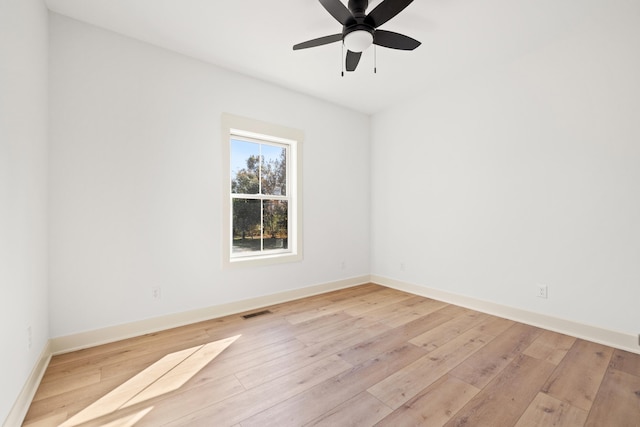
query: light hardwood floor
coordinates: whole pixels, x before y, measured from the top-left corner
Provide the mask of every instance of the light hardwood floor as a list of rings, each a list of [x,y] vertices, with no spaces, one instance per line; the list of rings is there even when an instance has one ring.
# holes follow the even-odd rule
[[[271,313],[247,319],[238,314],[53,357],[23,424],[30,427],[107,426],[371,426],[595,426],[611,427],[640,426],[640,355],[638,355],[376,285],[369,284],[269,307]]]

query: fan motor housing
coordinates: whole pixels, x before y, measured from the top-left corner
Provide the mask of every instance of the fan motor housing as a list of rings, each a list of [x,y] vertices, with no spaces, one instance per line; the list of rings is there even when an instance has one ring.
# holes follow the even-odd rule
[[[343,38],[350,33],[356,31],[365,31],[369,33],[373,36],[375,31],[375,28],[367,24],[363,23],[358,23],[349,26],[345,26],[343,29],[343,33],[342,34]]]

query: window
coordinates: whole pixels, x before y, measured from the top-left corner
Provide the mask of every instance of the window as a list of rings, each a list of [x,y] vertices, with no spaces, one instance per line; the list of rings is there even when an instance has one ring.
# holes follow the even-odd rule
[[[224,114],[222,119],[223,129],[223,176],[225,186],[223,208],[223,263],[225,267],[268,264],[301,260],[302,256],[301,234],[302,224],[300,210],[301,205],[300,158],[302,135],[300,131],[236,116]]]

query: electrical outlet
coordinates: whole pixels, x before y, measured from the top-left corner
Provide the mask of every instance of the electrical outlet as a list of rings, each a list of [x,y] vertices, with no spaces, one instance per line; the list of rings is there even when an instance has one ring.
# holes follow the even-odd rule
[[[342,270],[345,270],[346,268],[346,261],[342,260],[340,266]]]
[[[400,262],[399,268],[400,266],[400,271],[405,271],[405,264],[404,262]]]
[[[154,300],[158,300],[161,299],[161,287],[157,286],[153,287],[152,288],[152,297]]]
[[[538,291],[537,296],[540,298],[547,299],[548,297],[548,289],[547,285],[540,285],[539,283],[538,287]]]
[[[27,331],[28,349],[31,349],[32,347],[32,330],[31,326],[28,326]]]

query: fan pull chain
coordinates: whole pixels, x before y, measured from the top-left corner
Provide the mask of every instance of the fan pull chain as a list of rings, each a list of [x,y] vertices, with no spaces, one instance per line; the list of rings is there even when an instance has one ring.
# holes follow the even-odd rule
[[[377,52],[376,45],[374,45],[374,74],[378,73],[377,72]]]
[[[344,61],[345,63],[344,56],[344,40],[341,44],[341,50],[342,48],[341,57],[341,76],[344,77]]]

